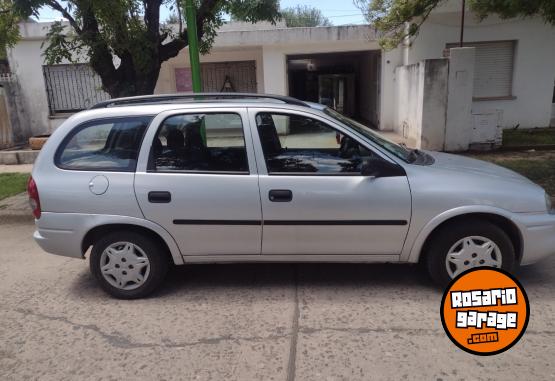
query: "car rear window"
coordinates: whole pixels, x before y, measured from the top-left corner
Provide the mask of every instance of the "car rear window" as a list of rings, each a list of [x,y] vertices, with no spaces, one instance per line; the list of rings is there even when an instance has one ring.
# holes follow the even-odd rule
[[[136,168],[138,154],[145,131],[153,117],[148,115],[139,117],[131,117],[95,120],[87,122],[77,127],[64,139],[55,156],[55,163],[59,168],[71,170],[93,170],[134,172]]]

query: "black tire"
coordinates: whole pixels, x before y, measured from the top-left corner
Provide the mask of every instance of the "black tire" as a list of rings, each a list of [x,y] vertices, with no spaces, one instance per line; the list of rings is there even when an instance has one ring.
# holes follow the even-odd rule
[[[424,264],[431,278],[439,285],[443,287],[447,286],[452,279],[447,270],[446,265],[446,258],[449,251],[458,241],[466,237],[478,236],[490,239],[497,245],[501,253],[501,268],[511,273],[515,270],[517,261],[516,260],[515,250],[511,240],[505,232],[498,226],[486,220],[472,219],[468,219],[455,222],[442,227],[437,231],[433,235],[425,253],[425,260]]]
[[[117,231],[109,234],[101,238],[93,244],[90,259],[90,269],[102,288],[113,297],[121,299],[135,299],[142,298],[152,293],[164,280],[169,267],[168,259],[163,247],[155,240],[147,236],[142,235],[138,233],[129,231]],[[116,287],[108,282],[101,273],[101,262],[102,254],[106,248],[113,244],[119,242],[129,242],[140,248],[144,253],[148,259],[150,267],[148,275],[141,285],[137,288],[131,290],[127,290]]]

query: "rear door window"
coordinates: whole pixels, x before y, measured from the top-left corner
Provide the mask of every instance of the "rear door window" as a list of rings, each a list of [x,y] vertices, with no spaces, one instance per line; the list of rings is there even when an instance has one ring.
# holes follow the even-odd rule
[[[202,114],[187,114],[171,116],[162,123],[153,142],[150,159],[149,170],[161,172],[185,172],[249,174],[248,162],[241,115],[233,113],[204,113]]]
[[[84,123],[76,128],[65,138],[56,154],[55,161],[57,166],[63,169],[74,170],[93,170],[133,172],[136,168],[138,154],[145,131],[153,116],[142,116],[140,117],[132,117],[96,120]]]

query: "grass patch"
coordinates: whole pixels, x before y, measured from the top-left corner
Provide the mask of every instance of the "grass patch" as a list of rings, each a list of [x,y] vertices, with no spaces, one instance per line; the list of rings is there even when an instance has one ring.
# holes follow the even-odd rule
[[[0,200],[1,200],[25,191],[28,179],[30,175],[25,173],[0,173]]]
[[[521,174],[544,188],[551,196],[555,196],[555,151],[538,151],[534,152],[510,153],[502,153],[475,155],[474,157],[481,160],[489,161],[498,165],[505,167]]]
[[[555,128],[534,128],[536,129],[508,130],[503,130],[503,146],[521,146],[538,145],[555,144]]]

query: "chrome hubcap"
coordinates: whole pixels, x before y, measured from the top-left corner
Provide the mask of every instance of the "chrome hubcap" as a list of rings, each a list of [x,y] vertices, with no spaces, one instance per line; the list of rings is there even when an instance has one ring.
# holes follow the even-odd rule
[[[470,236],[460,240],[451,247],[446,257],[446,268],[449,275],[452,278],[469,269],[477,267],[491,267],[500,268],[502,264],[502,258],[500,249],[493,241],[487,238],[479,236]]]
[[[145,282],[149,275],[150,269],[150,264],[148,258],[142,249],[133,243],[127,242],[118,242],[110,245],[103,252],[100,259],[100,267],[103,277],[114,287],[125,290],[132,290],[138,288]]]

